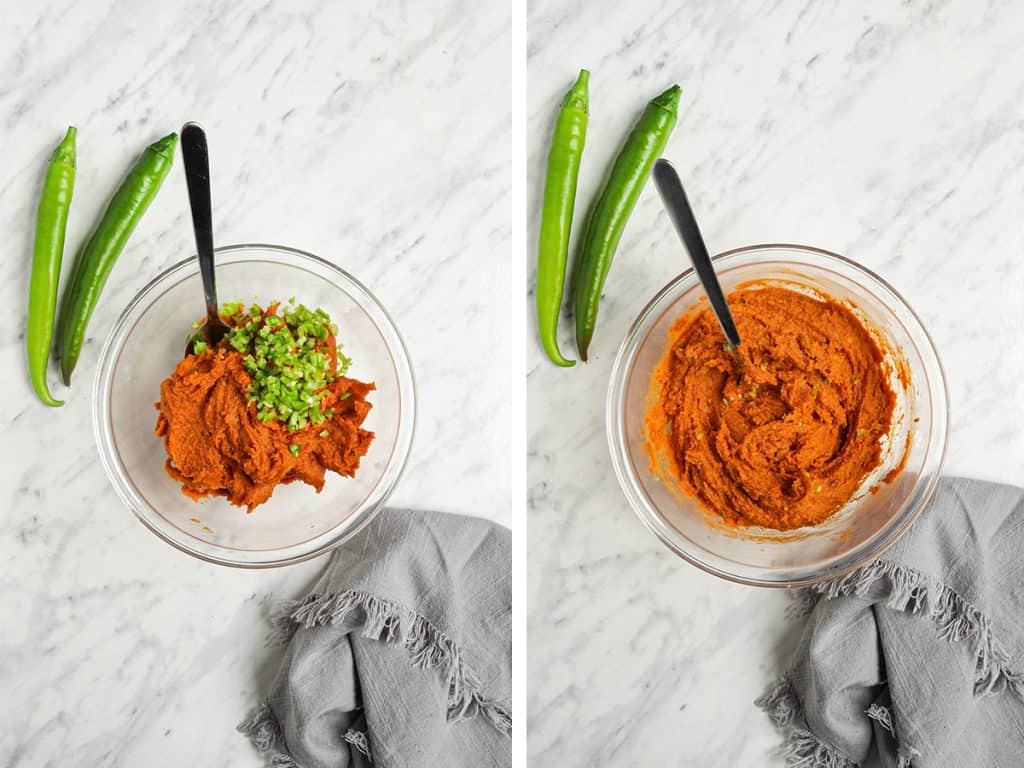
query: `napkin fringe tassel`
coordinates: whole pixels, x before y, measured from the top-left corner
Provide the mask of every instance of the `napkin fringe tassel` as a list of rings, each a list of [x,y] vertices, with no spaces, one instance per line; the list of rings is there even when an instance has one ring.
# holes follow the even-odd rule
[[[360,631],[363,637],[390,643],[401,643],[408,652],[413,666],[424,669],[440,669],[446,679],[448,690],[447,720],[453,722],[482,715],[503,735],[511,734],[511,714],[508,705],[488,698],[482,693],[479,678],[463,660],[461,649],[452,639],[421,615],[395,602],[356,590],[347,590],[340,593],[314,593],[301,600],[284,603],[273,618],[272,643],[286,644],[298,629],[336,624],[356,615],[361,623]]]
[[[775,725],[781,729],[789,729],[783,753],[788,768],[857,768],[857,764],[850,760],[833,747],[820,739],[807,728],[801,703],[791,683],[789,676],[785,675],[770,689],[755,701],[756,705],[763,709]]]
[[[829,744],[820,739],[807,727],[801,703],[791,683],[789,675],[785,675],[770,689],[755,701],[756,705],[763,709],[775,725],[781,729],[789,729],[783,752],[788,768],[857,768],[857,764]],[[879,723],[897,742],[897,755],[896,768],[912,768],[912,760],[921,754],[917,749],[900,741],[896,735],[892,712],[888,707],[875,702],[865,711],[865,715]]]
[[[284,744],[280,725],[268,702],[264,702],[236,729],[249,738],[260,752],[267,753],[268,764],[269,768],[302,768],[284,749]],[[344,741],[372,761],[368,735],[363,731],[350,728],[342,736]]]
[[[267,702],[262,702],[253,712],[250,717],[237,726],[237,730],[248,737],[260,752],[268,753],[268,765],[272,768],[301,768],[288,753],[282,750],[283,742],[280,724]]]
[[[857,768],[856,764],[848,759],[833,748],[820,740],[811,732],[803,728],[794,728],[790,733],[783,751],[788,768]]]
[[[953,642],[971,643],[976,660],[974,694],[979,697],[1009,689],[1024,699],[1024,671],[1011,670],[1010,657],[994,638],[988,618],[975,606],[946,584],[921,572],[887,560],[877,560],[844,576],[799,590],[790,609],[791,614],[803,615],[810,614],[819,598],[832,599],[843,596],[862,596],[884,579],[889,583],[885,604],[890,609],[909,612],[916,615],[927,615],[936,627],[941,638]]]
[[[349,728],[343,736],[344,741],[352,746],[358,751],[368,758],[371,758],[371,753],[367,733],[360,730]]]
[[[866,716],[878,723],[880,727],[890,734],[897,743],[896,768],[912,768],[913,758],[920,756],[920,752],[915,748],[900,741],[896,733],[894,718],[891,708],[883,704],[877,702],[870,705],[865,712]]]

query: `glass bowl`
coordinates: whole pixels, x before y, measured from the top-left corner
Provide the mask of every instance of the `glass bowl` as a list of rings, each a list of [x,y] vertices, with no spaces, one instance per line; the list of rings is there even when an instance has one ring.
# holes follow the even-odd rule
[[[392,491],[406,463],[413,434],[415,409],[414,382],[408,355],[394,323],[373,295],[349,274],[319,257],[293,249],[274,245],[237,245],[215,249],[219,300],[267,303],[292,297],[308,306],[325,308],[339,328],[339,341],[353,362],[348,375],[377,384],[368,397],[373,406],[363,426],[376,434],[353,479],[329,473],[322,493],[300,482],[277,487],[271,499],[250,513],[217,497],[195,502],[181,493],[180,485],[165,472],[165,444],[154,433],[161,382],[172,373],[183,354],[192,322],[204,315],[199,265],[195,256],[168,268],[140,291],[120,316],[103,348],[94,387],[93,420],[102,464],[120,498],[150,530],[178,549],[210,562],[249,568],[279,566],[308,559],[342,543],[370,521]]]
[[[798,587],[842,575],[876,558],[902,535],[925,507],[938,482],[945,450],[949,417],[945,379],[934,345],[916,315],[894,289],[877,276],[847,258],[815,248],[792,245],[757,245],[730,251],[713,258],[723,289],[727,292],[750,280],[782,281],[787,287],[824,293],[853,305],[851,309],[888,342],[887,356],[899,356],[910,381],[901,385],[892,378],[897,397],[892,429],[883,439],[883,465],[869,475],[849,502],[821,525],[783,532],[758,527],[732,528],[699,506],[653,463],[646,441],[644,415],[656,391],[651,388],[651,375],[667,348],[669,328],[678,317],[696,308],[704,293],[692,268],[675,278],[650,301],[628,331],[613,365],[607,402],[606,430],[615,471],[627,498],[644,524],[679,556],[710,573],[734,581],[759,586]],[[880,481],[888,471],[898,466],[905,453],[905,466],[890,484]]]

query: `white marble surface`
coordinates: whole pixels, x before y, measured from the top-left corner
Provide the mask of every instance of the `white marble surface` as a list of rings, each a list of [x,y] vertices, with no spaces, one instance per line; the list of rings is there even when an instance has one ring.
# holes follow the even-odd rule
[[[614,151],[645,101],[675,80],[683,85],[681,117],[666,152],[681,172],[712,250],[771,241],[808,243],[845,253],[882,274],[903,293],[931,331],[946,367],[952,410],[947,472],[1005,481],[1024,480],[1024,348],[1019,339],[1024,288],[1024,137],[1020,106],[1024,99],[1023,5],[1010,2],[712,2],[530,0],[528,18],[528,194],[533,244],[548,135],[558,101],[582,65],[591,69],[591,118],[578,198],[586,205]],[[795,629],[783,619],[784,595],[720,582],[674,558],[642,527],[625,502],[611,470],[604,437],[603,406],[609,370],[618,342],[642,306],[685,262],[652,188],[646,190],[626,231],[608,282],[590,364],[564,372],[549,365],[531,337],[528,382],[529,566],[529,751],[536,766],[781,766],[777,733],[751,702],[779,669]]]
[[[420,411],[413,455],[393,502],[484,515],[511,526],[522,513],[522,481],[502,452],[522,449],[524,310],[519,296],[501,287],[521,284],[522,198],[509,192],[520,185],[521,160],[510,129],[522,109],[506,94],[517,87],[522,48],[512,35],[513,10],[500,3],[279,3],[82,1],[5,4],[0,29],[0,111],[6,160],[0,194],[4,257],[0,262],[0,297],[10,320],[0,327],[0,452],[0,605],[5,627],[0,638],[0,764],[14,768],[53,766],[258,766],[262,760],[234,728],[263,689],[274,653],[263,648],[267,596],[290,596],[305,589],[324,561],[276,571],[244,572],[200,563],[169,548],[144,529],[118,501],[97,460],[90,424],[91,381],[100,344],[120,309],[155,273],[193,251],[181,157],[116,267],[95,316],[66,408],[53,412],[34,400],[24,371],[23,324],[34,205],[46,159],[70,122],[78,125],[78,178],[69,231],[71,254],[129,163],[147,143],[193,118],[204,124],[211,139],[217,242],[279,242],[333,257],[370,287],[394,315],[414,359]]]

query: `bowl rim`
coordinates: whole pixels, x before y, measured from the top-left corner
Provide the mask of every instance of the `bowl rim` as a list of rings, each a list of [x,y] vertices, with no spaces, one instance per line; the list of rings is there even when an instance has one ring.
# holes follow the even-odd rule
[[[872,280],[889,292],[914,321],[926,344],[922,357],[929,357],[938,374],[936,389],[943,399],[937,411],[942,421],[937,437],[937,457],[917,505],[900,524],[888,530],[882,529],[880,539],[848,562],[826,568],[823,574],[790,579],[759,578],[730,572],[696,557],[667,536],[652,517],[661,518],[656,512],[651,512],[631,487],[632,461],[623,461],[621,457],[627,454],[624,443],[625,382],[639,348],[638,333],[661,302],[682,284],[696,276],[692,266],[675,276],[650,299],[630,325],[620,345],[612,365],[606,399],[605,432],[613,467],[620,487],[637,517],[670,551],[705,572],[731,582],[754,586],[778,588],[799,588],[844,576],[881,556],[905,534],[928,505],[940,480],[947,450],[950,425],[950,403],[946,374],[933,339],[918,315],[899,292],[886,280],[855,260],[822,248],[791,243],[761,243],[734,248],[711,256],[714,262],[744,254],[778,251],[795,251],[837,262]],[[928,460],[933,449],[929,446]]]
[[[294,247],[267,243],[238,243],[215,247],[215,255],[241,254],[248,251],[279,252],[300,260],[310,261],[332,273],[362,296],[380,317],[371,317],[388,344],[390,334],[391,349],[400,394],[408,393],[408,403],[401,403],[401,409],[408,409],[408,415],[399,414],[395,444],[381,478],[347,520],[361,512],[361,518],[332,536],[344,521],[310,539],[285,547],[262,550],[242,550],[203,542],[203,549],[192,546],[183,536],[180,541],[138,509],[122,478],[125,473],[114,445],[105,428],[110,423],[109,386],[112,382],[112,354],[123,346],[122,332],[138,307],[155,289],[176,274],[194,265],[198,271],[198,256],[193,254],[167,267],[139,289],[120,314],[109,332],[99,355],[93,382],[92,411],[93,432],[101,462],[108,479],[121,501],[148,530],[176,549],[205,562],[248,570],[259,570],[286,566],[306,561],[328,552],[349,540],[373,520],[396,488],[407,467],[416,428],[416,392],[415,377],[405,340],[393,318],[373,293],[353,275],[326,259]],[[239,560],[226,554],[240,551],[277,554],[274,559]],[[318,542],[313,548],[293,554],[286,554],[312,541]],[[171,522],[167,528],[179,531]],[[379,327],[382,319],[387,327]]]

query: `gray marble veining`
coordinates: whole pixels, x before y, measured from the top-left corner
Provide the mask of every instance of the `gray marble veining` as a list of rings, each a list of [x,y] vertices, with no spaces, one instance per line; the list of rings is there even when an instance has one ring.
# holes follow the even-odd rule
[[[1019,340],[1023,287],[1024,132],[1019,110],[1024,92],[1024,51],[1018,43],[1024,8],[1011,2],[756,2],[530,0],[528,10],[528,193],[532,271],[544,157],[557,103],[581,66],[591,69],[591,117],[580,182],[577,228],[615,149],[646,101],[674,81],[684,86],[680,120],[665,152],[679,170],[712,252],[757,242],[799,242],[842,252],[881,274],[907,298],[933,336],[947,371],[952,411],[947,472],[1005,481],[1024,481],[1024,347]],[[751,701],[779,669],[795,630],[783,617],[785,596],[721,582],[675,559],[643,528],[625,502],[612,472],[604,435],[604,401],[611,362],[626,329],[649,298],[687,264],[652,187],[647,188],[626,230],[606,288],[590,364],[567,371],[550,366],[532,335],[528,363],[529,753],[537,766],[781,766],[778,735]],[[569,325],[563,327],[563,350],[572,350]]]
[[[0,682],[4,691],[0,763],[11,768],[58,766],[258,766],[263,762],[234,728],[266,685],[272,651],[263,648],[268,596],[291,596],[307,588],[323,560],[277,571],[243,572],[204,564],[177,553],[144,529],[118,501],[97,460],[90,421],[91,380],[100,346],[121,308],[153,275],[193,252],[181,158],[114,269],[94,319],[65,408],[51,411],[34,401],[24,369],[23,322],[34,209],[46,159],[70,122],[78,126],[78,174],[64,268],[131,160],[147,143],[191,119],[204,123],[212,149],[214,218],[219,242],[277,242],[331,257],[371,288],[395,318],[413,358],[420,402],[416,441],[394,502],[482,515],[510,525],[521,516],[521,482],[497,460],[521,426],[523,310],[518,296],[499,288],[521,281],[516,230],[523,220],[512,156],[519,157],[509,126],[522,116],[505,94],[519,82],[522,53],[510,35],[513,8],[469,2],[289,3],[54,1],[5,5],[0,33],[0,115],[7,161],[0,187],[0,219],[5,255],[0,261],[0,295],[10,321],[0,325],[0,434],[0,535],[3,636],[0,640]]]

